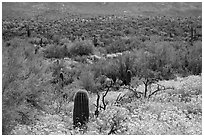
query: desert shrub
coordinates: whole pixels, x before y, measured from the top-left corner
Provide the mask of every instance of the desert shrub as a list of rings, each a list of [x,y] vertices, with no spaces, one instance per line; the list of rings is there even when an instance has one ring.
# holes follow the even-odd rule
[[[71,41],[67,38],[64,38],[60,39],[59,43],[62,45],[65,45],[71,43]]]
[[[82,63],[87,63],[87,56],[83,55],[84,56],[78,56],[80,55],[73,57],[74,60]]]
[[[35,115],[37,115],[38,114],[34,111],[37,109],[42,110],[44,109],[38,104],[40,104],[39,99],[41,94],[40,93],[35,85],[36,84],[38,84],[36,80],[34,79],[39,79],[39,77],[33,77],[33,79],[32,76],[28,79],[24,81],[20,80],[16,80],[16,81],[10,84],[3,96],[4,99],[2,101],[3,103],[2,108],[3,112],[2,116],[4,120],[3,121],[4,125],[3,129],[4,134],[10,134],[10,132],[15,124],[19,123],[20,124],[24,125],[24,124],[28,125],[33,123],[35,120]]]
[[[126,134],[126,132],[128,129],[128,123],[127,125],[128,117],[128,110],[123,107],[111,106],[106,108],[108,109],[102,112],[101,113],[97,119],[88,123],[88,134],[91,134],[92,131],[96,131],[96,133],[101,134],[110,134],[108,135],[115,134]]]
[[[5,45],[3,45],[4,50],[3,55],[3,82],[2,80],[3,86],[3,92],[9,85],[11,83],[17,80],[18,80],[19,76],[21,76],[20,73],[22,73],[22,68],[27,67],[23,65],[26,63],[23,61],[27,59],[27,63],[29,63],[32,61],[34,61],[34,55],[33,53],[34,49],[32,45],[23,40],[19,39],[14,39],[10,41],[9,40],[10,45],[9,47]]]
[[[137,64],[136,66],[135,61],[137,58],[135,52],[129,52],[125,54],[124,55],[119,57],[118,65],[119,67],[119,76],[118,78],[123,81],[125,85],[129,85],[130,83],[128,81],[128,73],[127,73],[129,69],[132,73],[132,77],[136,75],[136,70],[137,66],[136,68]]]
[[[40,41],[41,39],[37,37],[32,37],[34,38],[30,38],[29,41],[31,44],[40,44]]]
[[[109,78],[110,78],[115,82],[117,77],[119,77],[118,65],[118,61],[116,60],[101,60],[93,64],[91,69],[94,73],[94,77],[97,78],[102,75],[104,75],[108,77]]]
[[[90,91],[94,93],[98,92],[97,91],[94,79],[94,74],[90,71],[85,71],[81,73],[80,80],[81,81],[80,85],[85,89],[88,91]]]
[[[130,70],[134,73],[132,74],[135,75],[135,69],[133,68],[134,60],[135,59],[134,56],[135,56],[134,53],[127,53],[115,59],[103,60],[101,60],[97,62],[92,65],[92,70],[94,73],[94,77],[96,78],[100,76],[100,75],[104,75],[110,78],[115,82],[117,78],[123,81],[126,81],[127,71]]]
[[[177,60],[178,62],[177,54],[175,49],[170,43],[166,42],[161,42],[154,44],[148,47],[148,53],[149,51],[152,55],[152,57],[150,59],[152,63],[151,62],[153,71],[157,71],[161,72],[161,75],[160,75],[162,79],[169,79],[174,78],[173,73],[173,66],[175,69],[176,65],[175,64]],[[178,63],[177,67],[181,66]]]
[[[61,36],[56,34],[53,34],[55,35],[51,35],[53,36],[51,37],[54,43],[59,44],[60,42]]]
[[[129,50],[134,50],[132,49],[138,48],[136,49],[144,48],[144,46],[139,39],[138,39],[134,37],[129,37],[131,38],[119,38],[115,41],[105,47],[107,51],[107,53],[114,53],[121,52]]]
[[[91,41],[87,40],[83,40],[85,41],[75,41],[72,46],[69,47],[70,56],[75,56],[80,55],[80,56],[93,54],[94,50],[94,47]]]
[[[71,84],[74,80],[75,76],[76,78],[78,74],[77,75],[77,70],[73,69],[69,70],[70,69],[64,69],[63,73],[64,71],[64,84],[66,85]]]
[[[124,40],[119,39],[115,41],[114,42],[107,46],[106,47],[107,53],[113,53],[122,52],[126,50],[125,44]]]
[[[78,90],[79,89],[79,85],[78,84],[80,83],[76,82],[74,82],[70,84],[63,88],[65,89],[62,91],[68,95],[67,101],[69,102],[74,101],[74,96]]]
[[[155,61],[156,61],[153,55],[148,52],[143,50],[138,50],[140,51],[135,52],[137,57],[133,64],[133,68],[135,68],[135,73],[138,78],[142,81],[145,87],[144,92],[144,97],[147,97],[148,91],[147,87],[153,83],[157,82],[160,78],[161,74],[162,73],[155,69],[154,70],[155,65]]]
[[[30,107],[27,107],[28,102],[27,101],[29,95],[33,95],[37,97],[39,95],[38,92],[38,87],[35,85],[40,85],[39,83],[42,79],[39,78],[43,76],[42,69],[42,57],[39,55],[35,55],[33,52],[33,48],[31,44],[30,44],[26,41],[19,39],[14,39],[10,41],[10,46],[8,47],[4,47],[3,60],[3,77],[2,81],[3,85],[2,84],[3,89],[2,96],[3,96],[2,103],[3,116],[4,122],[3,120],[4,125],[3,129],[4,134],[8,134],[12,130],[13,124],[19,123],[28,124],[33,121],[33,109],[30,109]],[[39,106],[35,104],[38,100],[33,100],[35,101],[30,101],[34,104],[33,108],[39,107]],[[27,110],[29,111],[24,111]]]
[[[28,39],[29,43],[34,44],[41,45],[39,44],[44,44],[45,45],[49,43],[48,39],[44,37],[40,36],[36,36],[38,37],[33,37]]]
[[[102,47],[97,47],[95,51],[96,52],[100,52],[98,53],[106,55],[107,53],[106,49]],[[96,53],[95,52],[95,54],[96,54]]]
[[[169,66],[173,74],[174,73],[179,73],[183,75],[184,76],[186,76],[190,74],[194,74],[197,75],[201,73],[202,66],[201,56],[202,47],[200,42],[198,41],[196,42],[194,42],[193,45],[191,45],[187,43],[177,42],[172,43],[164,42],[166,43],[161,43],[158,45],[154,45],[157,46],[153,49],[158,52],[154,52],[159,62],[157,62],[157,68],[161,70],[162,72],[162,68],[167,69],[164,67]]]
[[[141,40],[139,38],[135,37],[130,37],[130,38],[126,40],[126,44],[130,43],[129,44],[128,49],[130,50],[135,49],[140,50],[138,49],[145,48],[146,48],[145,43],[144,45],[142,41],[141,43]]]
[[[104,43],[105,46],[110,45],[112,42],[113,44],[113,40],[110,36],[106,36],[108,38],[105,38],[105,35],[102,39],[99,40]]]
[[[202,71],[202,45],[201,41],[197,41],[199,42],[196,42],[192,45],[194,46],[189,47],[188,63],[188,66],[187,67],[190,72],[195,75],[197,75],[201,73]]]
[[[110,75],[115,75],[113,74],[117,73],[117,69],[118,67],[115,60],[108,60],[110,61],[105,60],[101,60],[93,64],[91,69],[94,73],[94,77],[97,78],[102,75],[105,75],[110,78],[114,78]]]
[[[51,81],[51,83],[59,85],[62,84],[62,86],[71,84],[74,80],[75,76],[76,78],[78,74],[77,69],[67,68],[66,64],[64,60],[57,60],[56,63],[55,63],[51,66],[50,67],[52,73],[52,77],[53,77]],[[60,76],[61,73],[63,77],[63,80],[62,81],[61,80],[62,78]],[[58,81],[61,81],[61,82],[60,82]]]
[[[186,76],[190,74],[188,68],[187,70],[188,62],[188,56],[189,52],[188,51],[188,46],[190,46],[186,43],[182,43],[176,42],[171,45],[174,47],[174,54],[171,56],[175,59],[174,60],[172,63],[172,68],[175,73],[178,73],[184,76]]]
[[[61,46],[57,45],[55,45],[51,44],[53,45],[48,45],[44,51],[44,56],[47,58],[63,58],[69,55],[69,52],[66,45]]]
[[[25,83],[29,81],[25,81],[24,83],[20,81],[17,83],[15,84],[21,84],[26,86],[20,86],[10,87],[10,89],[3,95],[4,97],[2,106],[3,114],[2,113],[3,120],[3,134],[10,134],[10,132],[13,128],[14,125],[18,124],[25,125],[29,125],[34,123],[36,119],[35,116],[39,114],[36,110],[44,110],[44,107],[41,107],[39,100],[41,93],[39,92],[38,91],[36,87],[32,85],[33,83],[33,79],[30,79],[29,83]],[[31,81],[32,84],[30,84]],[[31,86],[33,87],[28,87]]]
[[[119,76],[119,71],[118,67],[117,60],[110,60],[112,61],[108,61],[105,66],[103,66],[104,75],[105,75],[110,78],[115,82],[116,80]]]

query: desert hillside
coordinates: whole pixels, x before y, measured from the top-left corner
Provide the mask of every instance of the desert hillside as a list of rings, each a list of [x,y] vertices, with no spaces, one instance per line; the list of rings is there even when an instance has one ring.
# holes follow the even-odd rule
[[[9,17],[13,17],[22,16],[30,18],[30,17],[41,14],[47,16],[51,15],[56,17],[61,16],[65,16],[65,14],[70,13],[76,13],[94,15],[108,15],[112,14],[116,15],[120,15],[141,16],[139,15],[148,16],[153,16],[157,15],[164,16],[202,16],[202,4],[198,2],[197,3],[193,3],[187,2],[185,3],[173,2],[121,2],[113,3],[115,2],[80,2],[76,3],[72,2],[66,2],[68,3],[63,2],[57,3],[58,2],[51,3],[33,2],[25,3],[27,2],[22,2],[20,3],[3,3],[2,8],[2,17],[4,18]]]
[[[109,3],[41,3],[28,3],[24,2],[18,3],[4,3],[2,5],[2,120],[2,135],[9,135],[202,135],[202,129],[202,10],[201,3]]]

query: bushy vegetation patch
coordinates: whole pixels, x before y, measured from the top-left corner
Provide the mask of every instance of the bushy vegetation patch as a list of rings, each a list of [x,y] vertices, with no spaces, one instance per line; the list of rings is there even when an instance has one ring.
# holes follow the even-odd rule
[[[114,53],[121,52],[134,49],[135,48],[139,49],[144,46],[140,40],[134,37],[130,37],[119,39],[118,39],[111,44],[105,47],[107,51],[107,53]]]
[[[44,52],[44,56],[47,58],[63,58],[67,56],[68,56],[69,52],[66,45],[62,46],[51,44],[53,45],[48,45],[45,50]]]
[[[85,55],[89,55],[93,54],[94,51],[94,47],[92,43],[90,42],[92,41],[88,41],[88,40],[86,41],[75,41],[71,47],[69,47],[69,51],[71,55],[71,56],[75,56],[79,55],[81,56]]]
[[[89,41],[76,41],[72,43],[67,43],[63,45],[58,45],[52,44],[47,46],[44,52],[45,57],[48,58],[57,58],[74,57],[88,55],[90,55],[94,53],[94,49],[93,44]]]

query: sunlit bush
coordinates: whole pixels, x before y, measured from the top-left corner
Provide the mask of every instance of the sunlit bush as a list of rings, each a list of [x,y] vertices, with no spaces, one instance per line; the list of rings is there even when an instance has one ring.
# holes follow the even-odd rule
[[[187,68],[193,73],[191,74],[197,75],[201,73],[202,71],[202,42],[200,41],[196,42],[192,45],[194,46],[189,47],[189,52],[190,52],[188,56],[188,61],[189,63]]]
[[[97,89],[95,84],[94,77],[93,73],[90,71],[85,71],[81,73],[80,80],[81,81],[80,85],[85,89],[88,91],[95,92],[97,92]]]
[[[93,54],[94,50],[94,47],[91,41],[86,40],[84,41],[75,41],[71,47],[69,47],[70,56],[76,56],[80,55],[81,56],[85,55],[89,55]]]

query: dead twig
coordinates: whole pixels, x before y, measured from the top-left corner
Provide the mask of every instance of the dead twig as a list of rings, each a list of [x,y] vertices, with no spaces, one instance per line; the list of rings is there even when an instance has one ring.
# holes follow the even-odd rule
[[[96,106],[95,115],[97,118],[99,114],[99,104],[100,96],[98,92],[97,93],[97,104],[96,105],[94,104]]]
[[[126,95],[125,93],[122,97],[121,94],[123,93],[120,93],[117,97],[114,103],[115,104],[119,103]]]
[[[116,104],[119,100],[119,98],[122,93],[120,93],[117,97],[115,101]]]
[[[105,102],[105,98],[107,94],[108,93],[111,86],[109,86],[106,91],[104,95],[103,93],[102,99],[103,107],[102,107],[105,111],[107,104]]]
[[[166,87],[162,85],[158,84],[157,85],[157,89],[150,94],[149,94],[148,98],[149,98],[153,95],[160,91],[170,89],[175,89],[172,87]]]

